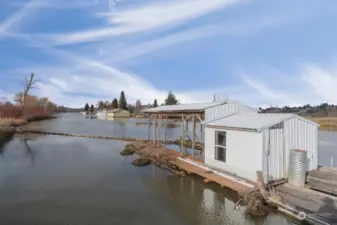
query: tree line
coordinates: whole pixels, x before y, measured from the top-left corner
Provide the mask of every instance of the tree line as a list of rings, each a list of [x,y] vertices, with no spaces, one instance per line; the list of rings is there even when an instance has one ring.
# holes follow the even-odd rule
[[[151,108],[156,107],[158,107],[158,103],[157,99],[154,99],[153,104],[142,105],[141,101],[137,99],[135,106],[132,105],[127,103],[127,100],[124,91],[121,91],[121,93],[119,99],[115,98],[111,101],[99,101],[97,104],[97,110],[102,110],[107,109],[105,110],[112,109],[124,109],[130,111],[130,113],[133,113],[138,114],[145,107]],[[179,102],[176,97],[172,92],[173,91],[169,91],[169,92],[166,99],[165,100],[161,105],[174,105],[179,104]],[[85,103],[84,110],[87,112],[94,112],[95,108],[93,104],[89,107],[89,103]]]
[[[322,103],[318,105],[313,105],[307,104],[302,106],[288,107],[290,106],[278,107],[258,108],[263,113],[292,113],[305,115],[312,116],[337,116],[337,105],[330,104],[326,103]]]

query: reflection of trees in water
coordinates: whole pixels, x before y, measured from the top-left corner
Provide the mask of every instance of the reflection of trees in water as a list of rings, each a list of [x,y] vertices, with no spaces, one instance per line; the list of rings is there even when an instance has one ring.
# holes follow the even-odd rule
[[[13,139],[14,133],[10,132],[1,132],[0,135],[0,154],[1,158],[4,158],[4,153],[6,149],[8,143]]]
[[[28,143],[29,140],[36,140],[38,137],[38,135],[30,134],[24,134],[22,135],[21,136],[21,143],[22,143],[24,147],[24,151],[26,152],[26,156],[30,158],[31,162],[31,164],[33,164],[35,159],[35,153],[32,149]],[[0,155],[4,160],[4,154],[8,143],[12,141],[14,136],[14,134],[4,134],[6,135],[1,134],[0,143]]]
[[[25,139],[21,139],[21,143],[23,143],[25,147],[26,152],[26,156],[30,158],[32,166],[34,164],[35,158],[35,152],[32,150],[27,142],[29,140]]]

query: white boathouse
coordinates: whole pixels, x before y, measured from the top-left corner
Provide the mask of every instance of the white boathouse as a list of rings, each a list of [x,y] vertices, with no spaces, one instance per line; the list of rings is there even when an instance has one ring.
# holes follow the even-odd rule
[[[171,115],[179,116],[182,120],[182,130],[181,139],[185,140],[189,139],[193,143],[196,141],[202,142],[204,146],[203,151],[201,155],[197,155],[195,150],[192,154],[192,159],[213,170],[225,173],[254,182],[257,181],[257,171],[262,171],[265,184],[266,183],[284,178],[288,178],[288,171],[290,150],[295,149],[306,150],[308,159],[307,164],[307,171],[316,170],[318,166],[317,162],[318,140],[318,124],[293,114],[269,114],[259,113],[257,109],[238,102],[230,100],[231,101],[169,105],[143,110],[154,121],[159,118],[167,118]],[[160,129],[156,130],[155,125],[152,137],[155,144],[160,140],[166,140],[166,130],[160,134]],[[196,132],[195,124],[199,122],[202,125],[200,131]],[[180,150],[181,154],[186,153],[186,147],[182,144]],[[194,125],[192,127],[188,125],[189,121]],[[198,133],[201,138],[196,138]],[[149,130],[149,141],[151,135]],[[198,122],[194,119],[197,118]]]
[[[307,171],[315,170],[318,166],[317,162],[318,140],[318,124],[293,114],[282,114],[238,113],[210,122],[204,122],[205,126],[205,150],[204,163],[212,168],[232,173],[239,177],[247,179],[256,182],[257,178],[256,171],[262,171],[265,183],[271,181],[288,177],[289,155],[291,149],[297,149],[306,150],[308,158],[307,165]]]

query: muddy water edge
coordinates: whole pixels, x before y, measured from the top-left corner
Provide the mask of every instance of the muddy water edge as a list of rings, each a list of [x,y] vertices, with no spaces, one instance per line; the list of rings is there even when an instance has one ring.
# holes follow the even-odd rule
[[[197,177],[191,176],[179,177],[152,165],[140,168],[130,165],[136,156],[122,157],[119,153],[123,146],[122,141],[105,140],[71,137],[28,135],[11,138],[1,139],[3,144],[0,148],[0,224],[9,224],[14,225],[24,224],[28,225],[49,224],[62,225],[66,224],[85,225],[136,224],[142,225],[154,224],[199,225],[222,224],[264,224],[268,225],[279,224],[295,224],[291,220],[275,214],[270,214],[266,217],[260,219],[252,218],[244,214],[244,209],[234,210],[233,193],[213,184],[204,184],[202,180]],[[52,129],[78,133],[90,133],[110,135],[116,134],[143,137],[147,136],[146,126],[136,126],[132,120],[122,124],[117,121],[107,121],[87,120],[81,116],[69,114],[54,120],[38,122],[27,125],[33,127],[48,130]],[[173,140],[180,134],[173,127],[168,133]]]

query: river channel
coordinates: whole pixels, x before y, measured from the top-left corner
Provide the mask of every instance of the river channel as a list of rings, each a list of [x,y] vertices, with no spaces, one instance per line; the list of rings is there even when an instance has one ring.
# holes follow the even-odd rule
[[[291,220],[273,213],[262,219],[254,219],[244,214],[244,208],[234,210],[234,203],[223,189],[216,185],[204,184],[200,178],[188,176],[184,177],[177,176],[153,166],[138,168],[132,166],[131,162],[135,156],[127,157],[122,157],[119,153],[124,144],[119,141],[57,136],[42,136],[30,135],[25,142],[22,136],[16,136],[4,146],[0,147],[0,225],[96,225],[132,224],[147,225],[190,225],[252,224],[278,225],[295,224]],[[137,126],[135,120],[118,121],[91,120],[75,114],[66,114],[57,119],[29,124],[29,128],[36,128],[54,131],[112,136],[148,137],[147,125]],[[180,128],[172,128],[167,131],[168,139],[174,139],[179,136]]]

